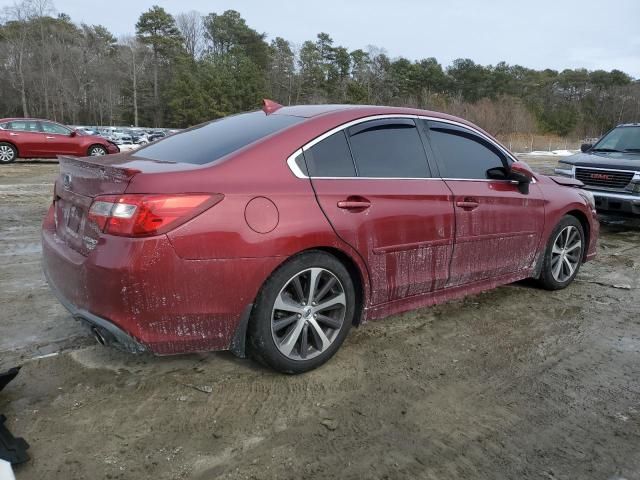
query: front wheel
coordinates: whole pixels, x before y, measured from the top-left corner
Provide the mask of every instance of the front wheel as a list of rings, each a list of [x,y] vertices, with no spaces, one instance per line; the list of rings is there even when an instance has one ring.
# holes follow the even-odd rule
[[[5,142],[0,142],[0,163],[5,164],[14,162],[17,158],[17,150],[12,144]]]
[[[94,145],[89,148],[88,153],[89,156],[102,156],[107,154],[108,153],[105,147],[104,147],[100,145]]]
[[[334,355],[344,340],[351,326],[355,310],[355,290],[350,276],[344,265],[330,254],[318,250],[296,256],[281,266],[265,283],[256,301],[249,327],[249,352],[253,358],[274,369],[286,373],[301,373],[318,367]]]
[[[585,244],[585,238],[582,225],[575,217],[568,215],[563,217],[553,231],[551,235],[544,254],[543,265],[539,281],[544,288],[551,290],[557,290],[567,287],[574,279],[582,263]]]

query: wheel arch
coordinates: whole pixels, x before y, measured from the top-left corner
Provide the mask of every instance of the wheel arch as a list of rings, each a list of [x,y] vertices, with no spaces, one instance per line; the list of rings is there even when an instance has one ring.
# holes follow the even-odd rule
[[[583,248],[583,261],[585,260],[588,253],[588,247],[590,243],[591,234],[589,222],[585,213],[577,209],[566,212],[564,216],[572,216],[578,220],[583,228],[583,232],[585,236],[585,248]]]
[[[241,358],[246,358],[246,349],[249,333],[248,329],[249,323],[253,317],[253,312],[256,301],[269,278],[280,268],[287,262],[296,257],[306,253],[319,251],[330,254],[340,261],[346,268],[352,280],[356,294],[356,306],[352,326],[358,326],[362,323],[368,290],[366,289],[367,281],[366,272],[363,272],[357,261],[350,255],[346,252],[334,246],[316,246],[304,249],[286,257],[277,265],[273,269],[265,278],[257,292],[251,303],[248,303],[240,316],[240,320],[237,326],[229,346],[229,350],[235,355]]]

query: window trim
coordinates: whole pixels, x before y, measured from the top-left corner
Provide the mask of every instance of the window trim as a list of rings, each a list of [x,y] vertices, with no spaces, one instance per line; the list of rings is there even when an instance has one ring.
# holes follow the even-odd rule
[[[426,126],[427,132],[425,133],[434,153],[435,160],[438,166],[439,171],[446,171],[446,167],[445,160],[438,146],[433,144],[432,131],[440,129],[446,134],[463,137],[479,144],[494,154],[500,159],[503,168],[508,171],[510,165],[510,161],[518,161],[504,154],[504,149],[497,149],[498,145],[493,142],[488,141],[485,135],[477,139],[469,138],[476,135],[476,132],[465,127],[460,130],[446,128],[447,123],[443,126],[432,125],[432,121],[427,121]],[[454,181],[508,181],[508,179],[474,178],[441,177],[447,180]],[[483,142],[489,143],[487,146]]]
[[[483,179],[460,179],[439,177],[362,177],[358,176],[350,177],[329,177],[311,176],[305,175],[295,162],[296,157],[321,141],[339,131],[364,122],[381,119],[406,119],[434,121],[439,122],[446,123],[464,128],[479,136],[491,144],[501,152],[509,159],[514,162],[518,161],[514,156],[503,147],[486,135],[475,128],[457,121],[424,115],[404,114],[381,114],[360,118],[335,127],[311,140],[291,154],[286,161],[288,166],[291,171],[297,178],[306,179],[316,179],[349,180],[357,179],[366,180],[451,180],[491,182],[502,181],[507,180]],[[415,127],[420,130],[418,126]]]

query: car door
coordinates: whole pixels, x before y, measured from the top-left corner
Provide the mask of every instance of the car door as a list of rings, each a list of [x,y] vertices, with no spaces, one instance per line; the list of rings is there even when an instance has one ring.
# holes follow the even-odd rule
[[[72,130],[59,124],[51,122],[42,121],[40,122],[43,132],[45,133],[46,147],[46,154],[53,157],[57,155],[79,155],[78,148],[79,141],[76,135],[71,136]]]
[[[17,146],[20,156],[25,157],[33,157],[41,156],[45,146],[45,140],[44,135],[41,131],[38,122],[33,120],[13,120],[7,123],[8,139]]]
[[[529,193],[522,193],[517,185],[507,179],[507,172],[512,161],[499,146],[479,132],[461,126],[435,121],[424,121],[423,126],[426,130],[437,160],[440,173],[453,194],[456,226],[454,247],[449,276],[448,286],[456,286],[509,274],[528,268],[533,264],[544,222],[544,200],[540,189],[535,183],[530,185]]]
[[[338,235],[361,255],[368,266],[372,285],[372,304],[379,304],[443,288],[447,280],[449,263],[453,247],[454,219],[451,193],[442,180],[432,177],[420,133],[413,118],[387,118],[361,122],[323,137],[320,141],[304,149],[304,159],[320,206]]]

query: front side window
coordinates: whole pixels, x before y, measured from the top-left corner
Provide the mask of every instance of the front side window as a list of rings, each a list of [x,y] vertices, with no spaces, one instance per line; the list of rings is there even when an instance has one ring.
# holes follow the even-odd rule
[[[440,160],[439,165],[442,178],[457,179],[487,179],[506,178],[506,173],[508,166],[508,162],[496,147],[467,129],[438,122],[428,122],[430,142]]]
[[[65,135],[69,135],[71,132],[71,130],[61,125],[56,124],[48,122],[41,122],[42,129],[45,133]]]
[[[320,141],[305,151],[304,156],[308,170],[308,174],[313,177],[352,177],[356,176],[355,168],[353,162],[345,134],[343,130],[341,130]]]
[[[21,120],[12,121],[7,124],[7,129],[17,131],[32,132],[41,132],[37,121]]]
[[[430,174],[424,147],[415,123],[412,119],[386,119],[363,122],[348,129],[350,146],[359,176],[377,178],[429,178]]]

